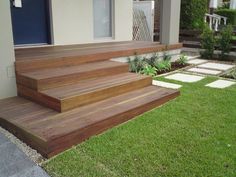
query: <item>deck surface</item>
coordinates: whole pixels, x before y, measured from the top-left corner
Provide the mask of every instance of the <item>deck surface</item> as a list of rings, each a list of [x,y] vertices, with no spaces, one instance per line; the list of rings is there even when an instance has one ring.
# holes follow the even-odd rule
[[[17,97],[1,100],[0,101],[0,125],[12,132],[21,139],[47,157],[50,157],[78,143],[111,127],[126,121],[146,111],[156,107],[178,96],[179,92],[175,90],[167,89],[154,86],[150,86],[101,101],[71,110],[71,111],[60,113],[35,103],[23,98]]]

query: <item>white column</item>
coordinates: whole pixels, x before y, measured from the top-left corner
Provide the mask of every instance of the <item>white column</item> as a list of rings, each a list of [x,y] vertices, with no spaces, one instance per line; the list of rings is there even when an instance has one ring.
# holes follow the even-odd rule
[[[181,0],[162,0],[160,1],[161,11],[161,15],[160,19],[161,23],[160,32],[160,42],[163,44],[175,44],[179,42],[179,35],[180,17],[180,12]]]
[[[15,59],[14,52],[13,38],[11,21],[10,6],[10,1],[8,0],[1,0],[0,3],[0,29],[1,27],[0,34],[0,99],[9,97],[17,95],[16,94],[16,85],[14,73],[14,63]]]
[[[210,8],[216,9],[218,6],[218,0],[210,0]]]
[[[236,0],[231,0],[230,3],[230,9],[236,9]]]

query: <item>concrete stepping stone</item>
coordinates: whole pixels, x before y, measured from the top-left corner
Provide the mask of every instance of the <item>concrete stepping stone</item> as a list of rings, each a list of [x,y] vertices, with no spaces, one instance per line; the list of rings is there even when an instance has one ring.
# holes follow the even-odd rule
[[[182,85],[175,84],[161,81],[153,80],[152,84],[156,86],[165,87],[165,88],[178,89],[182,87]]]
[[[189,83],[191,83],[199,81],[205,78],[206,77],[193,75],[188,74],[176,73],[177,74],[173,74],[166,77],[164,78],[178,81]]]
[[[200,59],[195,59],[187,61],[188,64],[191,64],[196,65],[208,62],[208,60]]]
[[[186,71],[193,72],[203,74],[213,75],[217,75],[221,73],[221,71],[217,70],[213,70],[198,68],[191,68]]]
[[[230,69],[234,67],[235,67],[235,65],[225,64],[216,63],[212,63],[208,62],[210,63],[207,63],[203,64],[197,66],[201,68],[212,69],[225,71]]]
[[[206,85],[207,87],[216,88],[223,89],[231,86],[235,84],[236,84],[236,82],[224,80],[219,80],[215,81],[211,83]]]

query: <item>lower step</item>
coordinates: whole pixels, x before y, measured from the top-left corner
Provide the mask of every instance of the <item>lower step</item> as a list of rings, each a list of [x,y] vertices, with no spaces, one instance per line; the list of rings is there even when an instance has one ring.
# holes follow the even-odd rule
[[[132,73],[123,73],[125,74],[120,74],[112,76],[95,79],[85,80],[86,81],[81,81],[75,84],[51,89],[42,91],[37,91],[25,87],[18,84],[18,95],[25,97],[42,104],[51,108],[57,111],[62,112],[70,110],[74,108],[78,107],[92,103],[115,96],[131,91],[139,89],[148,86],[150,86],[152,82],[152,78],[150,77]]]
[[[4,101],[0,101],[0,105],[6,105],[5,107],[1,106],[0,109],[0,125],[12,132],[27,143],[37,150],[46,157],[51,157],[85,140],[106,130],[129,120],[143,113],[163,104],[176,97],[180,94],[179,91],[154,86],[150,86],[111,98],[92,104],[85,106],[63,113],[52,112],[45,108],[26,100],[18,98],[14,98],[11,100],[4,103]],[[26,104],[28,108],[23,111],[22,109]],[[21,105],[17,105],[19,101]]]

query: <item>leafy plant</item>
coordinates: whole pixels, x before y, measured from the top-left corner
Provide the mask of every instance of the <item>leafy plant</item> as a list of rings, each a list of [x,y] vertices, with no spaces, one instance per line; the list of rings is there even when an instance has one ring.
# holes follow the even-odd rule
[[[155,67],[155,63],[159,60],[159,58],[158,54],[152,54],[154,55],[150,58],[144,58],[144,60],[145,62],[153,67]]]
[[[206,25],[201,36],[201,48],[204,49],[202,53],[201,51],[201,55],[203,58],[210,59],[213,57],[216,41],[214,36],[214,32],[207,26]]]
[[[231,43],[233,33],[233,29],[231,25],[226,26],[228,27],[223,28],[221,32],[220,31],[220,35],[218,41],[219,48],[221,51],[221,57],[222,59],[226,59],[227,57],[227,55],[230,51],[232,46]]]
[[[141,74],[146,74],[144,75],[152,76],[152,77],[156,75],[156,73],[157,69],[154,67],[148,64],[146,64],[143,69],[142,68]]]
[[[172,57],[169,55],[165,53],[164,52],[163,59],[163,60],[167,60],[170,61]]]
[[[130,58],[128,58],[129,69],[131,73],[132,72],[138,73],[143,69],[144,65],[144,60],[139,56],[135,55],[135,58],[133,60]]]
[[[171,64],[170,60],[162,60],[157,62],[156,61],[155,66],[158,72],[170,71],[171,69]]]
[[[187,61],[187,57],[185,55],[181,55],[179,59],[176,61],[181,65],[186,65]]]
[[[181,0],[181,18],[180,23],[181,29],[191,29],[189,30],[198,29],[202,29],[204,25],[204,17],[208,7],[208,0]]]

